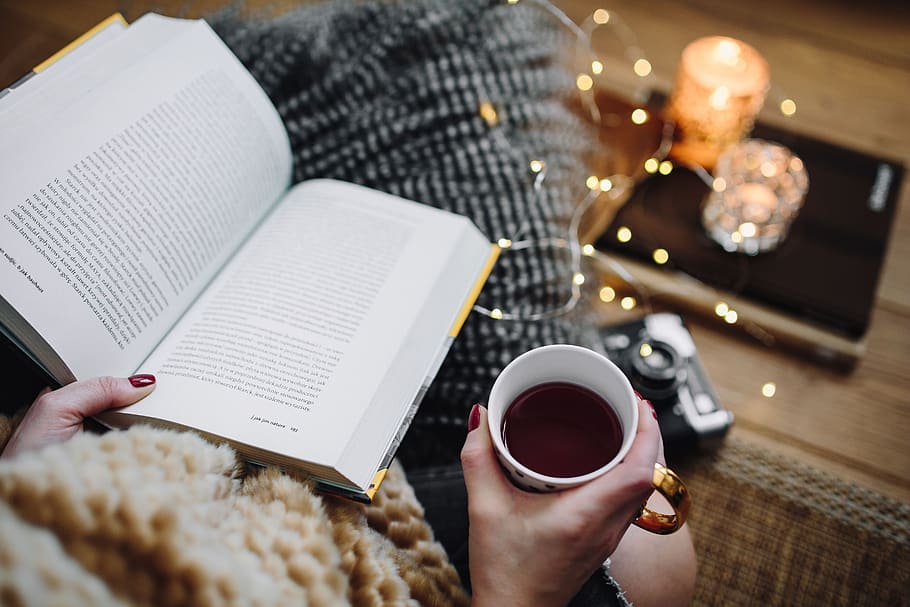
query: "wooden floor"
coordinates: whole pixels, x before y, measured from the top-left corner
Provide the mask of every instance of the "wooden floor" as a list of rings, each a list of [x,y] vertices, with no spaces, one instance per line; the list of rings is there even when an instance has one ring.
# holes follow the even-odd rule
[[[721,34],[737,37],[757,47],[771,65],[774,90],[799,101],[799,112],[786,126],[852,148],[894,158],[910,166],[910,11],[898,2],[850,2],[846,0],[767,0],[761,3],[732,2],[728,0],[652,1],[618,0],[594,4],[588,0],[562,0],[558,2],[577,22],[602,5],[621,16],[634,32],[654,68],[657,84],[668,91],[680,52],[687,42],[702,35]],[[702,358],[724,404],[736,414],[735,434],[906,501],[910,501],[910,230],[910,180],[906,178],[868,341],[868,352],[861,364],[849,374],[820,366],[802,357],[735,337],[720,323],[692,321],[692,328]],[[52,0],[40,1],[0,0],[0,81],[10,81],[119,7],[115,0]],[[761,385],[774,381],[778,391],[772,399],[761,396]],[[772,124],[784,119],[767,111],[762,118]]]

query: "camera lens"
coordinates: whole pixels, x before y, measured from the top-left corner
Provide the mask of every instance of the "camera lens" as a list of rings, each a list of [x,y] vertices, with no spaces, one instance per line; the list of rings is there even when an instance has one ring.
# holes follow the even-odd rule
[[[643,340],[628,350],[629,357],[630,379],[632,383],[644,397],[654,400],[666,398],[675,394],[680,358],[675,349],[667,343],[656,340]]]

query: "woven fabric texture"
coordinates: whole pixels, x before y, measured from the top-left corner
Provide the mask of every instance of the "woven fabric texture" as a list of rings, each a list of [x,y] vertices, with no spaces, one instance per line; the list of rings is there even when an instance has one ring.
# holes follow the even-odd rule
[[[695,606],[757,606],[794,605],[893,606],[910,605],[910,506],[731,436],[722,449],[710,456],[703,456],[675,468],[683,475],[697,505],[689,519],[698,558]]]
[[[331,178],[354,182],[469,216],[493,242],[501,238],[567,237],[570,217],[585,193],[582,156],[591,139],[567,103],[574,78],[560,58],[568,38],[552,16],[531,2],[513,5],[485,0],[411,0],[375,3],[334,2],[298,8],[279,16],[261,19],[224,14],[212,20],[213,25],[270,96],[287,125],[294,157],[294,179]],[[408,466],[455,463],[464,437],[467,413],[474,402],[483,402],[496,375],[514,356],[539,345],[561,342],[599,348],[588,306],[580,305],[572,314],[545,321],[497,321],[474,313],[469,318],[426,397],[398,457]],[[572,270],[567,252],[536,248],[502,255],[478,302],[486,307],[527,313],[557,307],[570,298]],[[537,190],[528,162],[536,157],[547,161],[547,177]],[[482,102],[491,102],[498,112],[499,124],[491,127],[478,111]]]

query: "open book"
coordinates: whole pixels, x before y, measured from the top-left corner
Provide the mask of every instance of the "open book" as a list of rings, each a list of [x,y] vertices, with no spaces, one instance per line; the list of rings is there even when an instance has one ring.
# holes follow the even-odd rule
[[[289,141],[277,112],[259,86],[206,23],[147,15],[127,28],[115,19],[96,36],[0,98],[0,317],[3,334],[60,384],[99,375],[156,374],[158,389],[135,405],[99,416],[102,423],[120,428],[139,422],[191,429],[230,444],[251,461],[302,470],[329,490],[370,500],[417,406],[488,275],[498,251],[467,218],[351,184],[326,180],[306,182],[289,189],[292,162]]]

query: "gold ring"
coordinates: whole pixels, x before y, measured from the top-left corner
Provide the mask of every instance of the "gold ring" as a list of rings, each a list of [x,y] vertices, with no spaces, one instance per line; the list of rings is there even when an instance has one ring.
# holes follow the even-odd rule
[[[656,490],[666,498],[673,510],[673,514],[665,514],[643,507],[641,514],[634,522],[635,525],[650,532],[658,534],[669,534],[678,530],[684,523],[687,518],[691,505],[691,497],[685,484],[677,474],[668,468],[655,462],[652,482]]]

